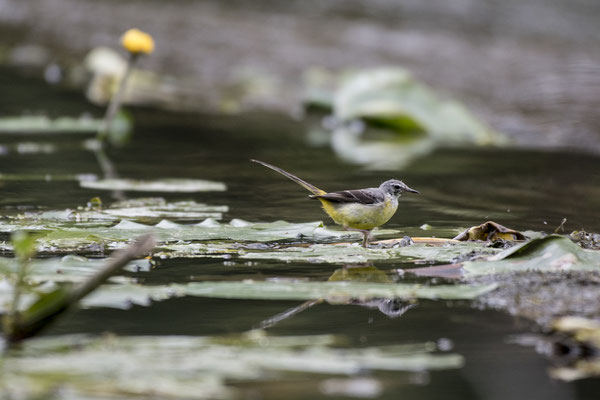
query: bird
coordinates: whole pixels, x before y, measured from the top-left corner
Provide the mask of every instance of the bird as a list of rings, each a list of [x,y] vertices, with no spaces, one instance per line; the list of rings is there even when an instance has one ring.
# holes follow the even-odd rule
[[[370,235],[372,230],[388,222],[395,213],[398,207],[398,198],[405,192],[420,194],[420,192],[409,187],[400,180],[393,179],[385,181],[377,188],[370,188],[327,192],[280,168],[259,160],[251,159],[250,161],[260,164],[281,174],[313,193],[309,197],[320,201],[324,210],[337,224],[342,225],[345,230],[357,231],[363,234],[362,246],[367,248]]]

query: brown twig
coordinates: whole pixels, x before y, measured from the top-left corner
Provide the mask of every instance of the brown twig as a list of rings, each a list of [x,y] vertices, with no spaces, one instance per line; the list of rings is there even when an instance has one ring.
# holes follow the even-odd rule
[[[62,288],[42,296],[28,309],[18,314],[8,322],[5,331],[9,343],[16,343],[35,335],[52,323],[58,317],[76,305],[80,300],[93,291],[133,259],[152,251],[155,245],[155,238],[151,233],[140,237],[131,245],[121,250],[116,251],[101,269],[96,274],[86,281],[70,290]]]

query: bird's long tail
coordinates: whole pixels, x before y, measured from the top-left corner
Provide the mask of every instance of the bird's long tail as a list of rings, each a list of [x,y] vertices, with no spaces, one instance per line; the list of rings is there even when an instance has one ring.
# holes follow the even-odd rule
[[[291,180],[297,183],[315,195],[322,195],[328,193],[324,191],[309,183],[286,171],[280,168],[274,166],[265,162],[259,161],[260,160],[251,159],[251,161],[260,164],[277,172],[285,176]]]

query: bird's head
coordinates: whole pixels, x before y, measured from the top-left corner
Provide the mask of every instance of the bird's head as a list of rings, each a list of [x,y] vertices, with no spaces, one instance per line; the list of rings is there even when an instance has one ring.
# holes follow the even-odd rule
[[[401,181],[397,180],[388,180],[381,184],[379,188],[385,192],[393,196],[398,197],[403,193],[407,192],[419,194],[419,191],[412,189],[405,184]]]

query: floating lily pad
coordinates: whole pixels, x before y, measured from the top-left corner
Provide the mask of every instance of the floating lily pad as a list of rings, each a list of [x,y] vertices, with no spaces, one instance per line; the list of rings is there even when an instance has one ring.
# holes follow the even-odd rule
[[[118,279],[116,284],[103,285],[80,301],[80,306],[85,307],[103,307],[127,309],[134,305],[149,306],[151,303],[184,296],[218,298],[264,300],[312,300],[323,299],[334,304],[345,304],[351,302],[363,302],[375,299],[473,299],[496,288],[496,284],[476,285],[450,285],[428,286],[417,284],[379,283],[355,281],[307,282],[277,282],[253,281],[233,282],[229,281],[193,282],[185,284],[155,285],[142,285]],[[0,291],[0,303],[4,304],[11,299],[12,289],[4,285]]]
[[[463,268],[468,276],[482,275],[523,271],[564,271],[583,270],[600,271],[600,252],[582,249],[565,236],[551,235],[543,238],[538,238],[512,247],[496,255],[480,261],[472,261],[463,263]]]
[[[57,289],[59,284],[81,283],[92,277],[105,264],[105,260],[95,259],[88,259],[84,257],[70,255],[59,259],[35,259],[29,264],[25,281],[28,288],[27,292],[22,296],[22,300],[19,305],[19,309],[25,309],[37,299],[39,294],[49,293]],[[16,273],[20,265],[14,258],[0,258],[0,313],[5,312],[13,299],[13,285],[8,278]],[[151,267],[150,261],[144,259],[132,261],[123,268],[128,271],[149,271]],[[136,282],[134,278],[122,276],[112,276],[108,281],[117,286],[126,284],[132,285]],[[129,296],[112,305],[119,308],[125,308],[129,306]],[[140,303],[145,305],[149,304],[147,296]],[[130,297],[135,296],[133,291]]]
[[[212,191],[226,191],[226,186],[224,183],[205,180],[170,178],[150,181],[146,180],[122,179],[106,179],[94,181],[81,181],[80,186],[84,188],[99,190],[139,191],[144,192],[175,192],[188,193]]]
[[[332,303],[347,303],[352,300],[361,301],[384,298],[423,299],[473,299],[496,288],[496,284],[482,285],[450,285],[428,286],[417,284],[377,283],[355,281],[321,282],[278,282],[250,281],[239,282],[195,282],[187,284],[185,288],[186,294],[195,296],[219,298],[240,299],[285,300],[311,300],[324,299]]]
[[[496,288],[496,284],[478,285],[451,285],[429,286],[414,284],[377,283],[350,281],[338,282],[267,282],[263,281],[223,282],[216,281],[212,282],[193,282],[185,284],[178,284],[147,286],[135,284],[104,285],[81,301],[82,307],[106,307],[127,309],[133,305],[149,306],[153,301],[162,301],[170,298],[186,296],[235,299],[268,300],[314,300],[323,299],[334,304],[346,304],[352,301],[363,302],[368,300],[397,298],[406,299],[473,299]]]
[[[357,349],[335,347],[336,337],[327,335],[274,337],[266,335],[259,330],[242,336],[218,337],[165,336],[161,337],[112,337],[96,338],[84,336],[67,336],[30,340],[20,349],[4,357],[1,367],[0,390],[2,397],[15,398],[44,397],[56,388],[77,398],[106,397],[125,399],[154,398],[187,399],[226,399],[243,396],[242,389],[231,386],[227,382],[274,381],[287,378],[312,377],[316,374],[351,376],[371,371],[421,371],[460,368],[464,363],[463,357],[457,354],[435,354],[436,345],[432,343],[361,348]]]
[[[33,259],[28,268],[27,281],[32,284],[40,284],[46,282],[81,282],[93,275],[103,264],[106,261],[102,259],[89,259],[84,257],[71,255],[60,258],[55,258]],[[16,272],[19,264],[12,258],[6,258],[2,257],[0,260],[0,276],[12,272]],[[130,264],[124,269],[131,271],[149,270],[149,260],[139,260]],[[111,277],[112,282],[133,282],[133,280],[125,277]]]
[[[317,244],[306,247],[292,247],[282,248],[275,251],[247,251],[240,254],[240,258],[255,259],[270,259],[293,262],[336,263],[360,263],[381,260],[394,260],[408,262],[418,260],[432,263],[449,262],[475,252],[491,254],[499,252],[500,250],[486,247],[482,244],[472,243],[462,243],[458,244],[449,244],[441,246],[435,246],[424,244],[416,244],[404,247],[392,248],[376,248],[366,249],[356,245],[323,245]]]
[[[140,198],[113,203],[109,208],[101,209],[94,209],[82,208],[57,211],[40,211],[19,213],[15,215],[7,215],[4,219],[0,219],[0,231],[9,232],[20,230],[26,230],[31,231],[35,230],[50,231],[68,227],[108,226],[124,218],[131,220],[148,222],[159,221],[165,218],[180,220],[198,220],[206,218],[213,218],[218,219],[222,218],[222,213],[228,211],[228,206],[216,206],[190,201],[167,202],[164,198]]]
[[[377,68],[359,71],[350,71],[337,77],[321,75],[311,83],[307,104],[330,109],[338,123],[332,124],[331,145],[335,152],[347,161],[364,165],[368,168],[396,170],[405,166],[412,160],[430,152],[439,146],[474,144],[478,145],[501,144],[506,142],[505,137],[487,126],[458,102],[443,98],[411,75],[408,71],[400,68]],[[361,120],[365,125],[349,123]]]
[[[24,142],[20,142],[15,144],[2,146],[0,149],[0,156],[9,153],[13,153],[25,155],[44,154],[50,154],[56,152],[57,148],[56,144],[50,143]]]
[[[97,179],[97,176],[93,174],[6,174],[0,173],[0,181],[42,181],[46,182],[57,181],[93,181]]]
[[[122,218],[144,220],[173,219],[180,220],[195,220],[209,218],[221,219],[222,213],[227,212],[229,208],[226,206],[213,206],[193,201],[186,201],[168,202],[162,198],[142,198],[123,201],[112,204],[110,208],[103,210],[103,213]]]
[[[20,135],[29,134],[42,135],[71,134],[96,134],[99,130],[104,129],[104,120],[87,117],[74,118],[70,117],[60,117],[55,119],[51,119],[46,116],[23,116],[21,117],[8,117],[0,118],[0,134],[16,134]],[[122,145],[128,141],[131,136],[133,129],[133,119],[129,113],[124,110],[119,110],[114,117],[108,131],[108,137],[111,143],[115,145]],[[29,145],[29,151],[35,148]],[[28,149],[23,149],[26,153]]]
[[[87,117],[81,117],[77,118],[69,117],[63,117],[52,119],[46,116],[22,116],[20,117],[6,117],[0,118],[0,133],[7,134],[16,134],[21,135],[25,134],[66,133],[80,133],[95,134],[102,125],[102,119],[98,119]]]
[[[468,242],[449,242],[445,244],[437,244],[419,243],[404,247],[378,248],[373,246],[367,250],[356,243],[314,244],[307,246],[295,245],[272,247],[265,245],[261,246],[242,245],[233,246],[223,243],[170,243],[160,246],[161,251],[157,255],[164,258],[185,258],[236,254],[239,258],[261,260],[277,260],[287,262],[329,263],[352,264],[376,261],[394,260],[400,262],[412,262],[418,260],[422,262],[436,263],[449,262],[466,257],[475,253],[491,255],[498,253],[501,249],[491,248],[482,243]],[[348,232],[332,231],[344,235]],[[386,244],[390,240],[385,240],[381,242]],[[326,233],[320,230],[314,233]],[[338,239],[346,239],[342,237]]]
[[[202,254],[216,248],[228,252],[240,248],[231,244],[221,243],[193,246],[184,242],[218,240],[257,242],[307,238],[324,240],[358,238],[360,233],[326,229],[322,222],[294,223],[279,221],[268,223],[252,223],[236,219],[227,224],[222,224],[212,219],[207,219],[197,224],[180,224],[166,220],[153,225],[149,225],[127,220],[122,220],[112,227],[102,223],[95,226],[81,226],[77,225],[60,227],[44,224],[39,228],[51,230],[42,234],[38,239],[38,251],[43,252],[67,253],[93,249],[94,246],[100,246],[103,250],[120,248],[133,238],[153,231],[162,248],[180,252],[180,256],[192,256]],[[0,229],[14,231],[19,226],[9,222],[5,225],[0,224]],[[180,243],[171,248],[165,243]],[[395,231],[383,230],[379,233],[388,234]],[[6,244],[0,248],[11,250]]]
[[[459,103],[441,98],[430,89],[415,79],[405,70],[398,68],[380,68],[356,73],[345,79],[333,98],[333,110],[335,115],[342,120],[358,118],[366,119],[390,127],[399,132],[409,132],[422,131],[445,142],[454,143],[458,141],[483,144],[501,142],[501,136],[479,121]]]

